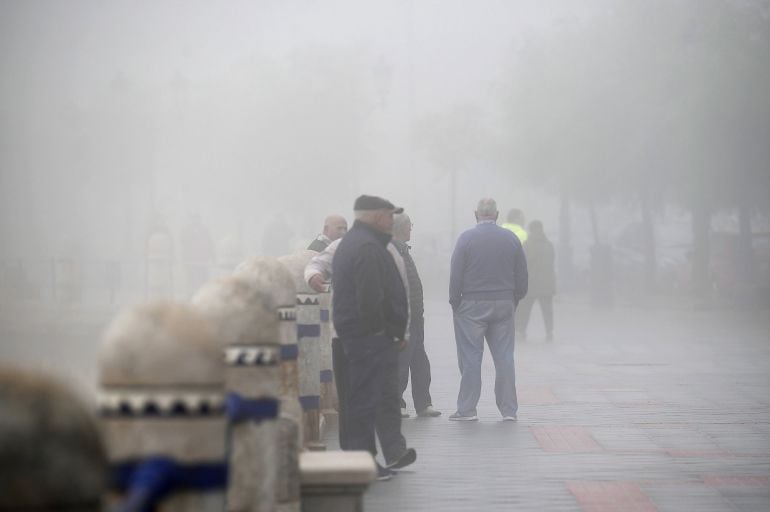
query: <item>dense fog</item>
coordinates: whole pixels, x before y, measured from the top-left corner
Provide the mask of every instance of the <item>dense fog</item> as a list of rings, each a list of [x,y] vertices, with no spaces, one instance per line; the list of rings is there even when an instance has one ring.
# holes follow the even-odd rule
[[[770,260],[770,8],[766,0],[591,1],[341,1],[189,2],[9,1],[0,3],[0,286],[4,303],[123,304],[147,296],[146,262],[152,233],[164,232],[170,240],[161,250],[174,263],[168,295],[186,299],[201,284],[185,275],[185,262],[207,265],[210,275],[229,272],[245,255],[282,255],[305,247],[320,232],[325,215],[338,212],[352,221],[352,201],[361,193],[380,195],[407,209],[414,224],[413,247],[430,297],[445,300],[449,256],[458,232],[474,224],[473,210],[479,197],[494,196],[504,217],[511,208],[523,209],[527,220],[540,219],[557,248],[560,290],[615,295],[623,302],[659,292],[697,303],[767,304]]]
[[[72,510],[122,502],[118,509],[209,510],[245,510],[458,510],[770,510],[770,0],[0,0],[0,510]],[[353,202],[364,194],[359,213],[361,223],[336,246],[319,236],[328,217],[339,235],[354,221]],[[90,496],[60,497],[81,492],[80,480],[94,488]],[[93,475],[86,470],[85,452],[94,454]]]

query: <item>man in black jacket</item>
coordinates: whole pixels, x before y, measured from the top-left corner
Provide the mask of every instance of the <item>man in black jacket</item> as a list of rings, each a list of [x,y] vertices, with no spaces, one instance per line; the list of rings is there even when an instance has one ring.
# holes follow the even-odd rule
[[[391,238],[394,214],[404,211],[383,198],[363,195],[355,200],[354,208],[356,219],[352,227],[339,244],[332,263],[333,309],[333,321],[347,360],[348,389],[340,399],[345,402],[347,410],[347,450],[367,450],[376,455],[375,432],[375,416],[380,415],[380,425],[386,424],[387,428],[380,428],[379,437],[387,467],[380,470],[381,476],[390,468],[398,468],[413,463],[417,453],[408,447],[401,432],[400,395],[398,376],[398,353],[404,342],[408,312],[406,292],[393,259],[386,248]]]

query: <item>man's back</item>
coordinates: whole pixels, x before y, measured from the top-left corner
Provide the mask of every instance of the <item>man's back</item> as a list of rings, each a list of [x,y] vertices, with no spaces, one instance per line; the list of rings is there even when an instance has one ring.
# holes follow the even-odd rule
[[[493,221],[482,222],[461,234],[452,256],[450,283],[450,302],[454,304],[462,298],[485,300],[509,299],[518,301],[527,293],[527,272],[526,261],[520,240],[513,233],[498,226]]]

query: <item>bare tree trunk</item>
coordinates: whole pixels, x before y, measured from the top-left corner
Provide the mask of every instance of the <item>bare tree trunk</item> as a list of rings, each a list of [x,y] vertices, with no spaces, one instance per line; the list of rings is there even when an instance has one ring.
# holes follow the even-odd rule
[[[453,242],[458,237],[456,212],[457,206],[457,176],[458,172],[457,167],[453,167],[450,171],[450,208],[451,230],[450,237]]]
[[[561,197],[559,216],[559,252],[558,256],[559,274],[560,285],[569,288],[572,284],[574,280],[573,253],[571,241],[572,236],[571,229],[571,214],[569,197],[566,192],[562,192]]]
[[[589,200],[588,207],[593,236],[595,245],[600,245],[600,239],[599,234],[598,221],[595,206],[593,200]]]
[[[656,244],[654,226],[654,221],[651,210],[649,196],[646,192],[643,192],[640,198],[640,203],[643,225],[643,247],[645,262],[645,281],[648,291],[654,291],[656,286],[657,261],[656,258]]]
[[[692,213],[693,247],[693,255],[692,278],[693,290],[697,299],[705,301],[709,301],[711,297],[711,282],[709,269],[710,263],[710,237],[711,211],[703,198],[697,198]]]
[[[738,271],[742,284],[750,284],[754,282],[755,276],[755,266],[752,239],[751,214],[749,206],[744,203],[740,205],[738,209],[739,217],[739,257],[738,262],[740,267]]]

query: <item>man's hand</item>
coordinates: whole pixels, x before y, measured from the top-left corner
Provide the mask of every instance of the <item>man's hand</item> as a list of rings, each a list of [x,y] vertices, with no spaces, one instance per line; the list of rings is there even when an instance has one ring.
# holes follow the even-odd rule
[[[399,345],[399,351],[401,351],[405,350],[408,345],[409,341],[405,338],[398,341]]]
[[[318,273],[313,275],[309,280],[308,283],[311,288],[317,292],[322,293],[328,291],[324,280],[322,274]]]

